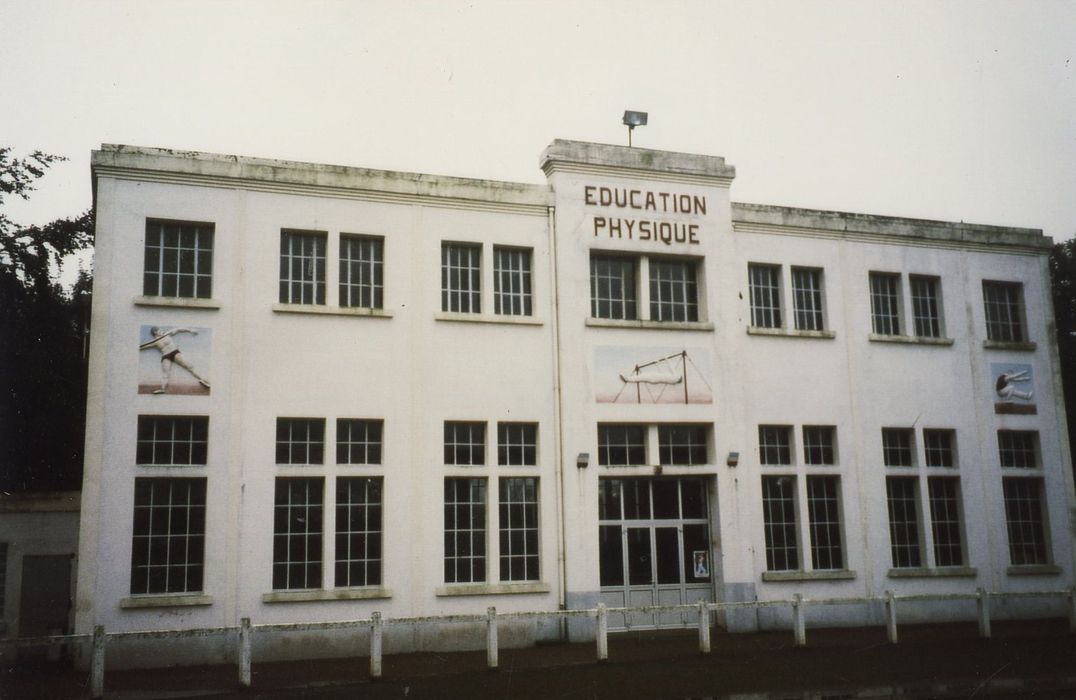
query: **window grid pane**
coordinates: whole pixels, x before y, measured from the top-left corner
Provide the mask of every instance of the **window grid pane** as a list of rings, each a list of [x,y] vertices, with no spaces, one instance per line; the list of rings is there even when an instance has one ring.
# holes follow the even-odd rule
[[[133,524],[131,577],[131,594],[143,594],[197,592],[203,589],[206,490],[206,478],[136,478]]]
[[[812,567],[817,570],[841,569],[843,564],[838,493],[838,477],[807,477],[807,491],[810,526],[812,558]]]
[[[382,556],[382,478],[338,478],[336,486],[335,587],[377,586],[381,584]]]
[[[539,570],[538,478],[506,478],[499,480],[500,564],[500,581],[536,581],[540,579]]]
[[[888,477],[886,481],[887,489],[887,498],[891,543],[892,564],[894,568],[912,568],[921,566],[921,548],[919,536],[919,522],[917,500],[917,478]]]
[[[915,335],[921,337],[940,337],[940,317],[938,299],[938,290],[939,282],[937,278],[918,276],[909,276]]]
[[[203,466],[207,464],[208,432],[208,416],[153,416],[139,415],[138,421],[136,464],[143,465],[186,466]]]
[[[873,333],[881,335],[900,335],[899,307],[899,275],[876,273],[870,273],[869,278]]]
[[[958,478],[950,477],[930,477],[928,481],[932,533],[936,566],[960,566],[964,564],[962,540]]]
[[[532,316],[532,295],[531,250],[494,247],[494,314]]]
[[[477,245],[442,243],[441,287],[442,311],[465,313],[481,313],[481,246]]]
[[[835,428],[831,426],[803,426],[804,453],[805,463],[809,465],[836,465],[835,446]]]
[[[923,433],[926,463],[927,467],[941,467],[950,468],[956,466],[954,446],[954,432],[950,430],[937,430],[925,429]]]
[[[276,430],[276,464],[322,464],[324,460],[324,441],[325,423],[324,419],[288,418],[278,418]]]
[[[760,465],[788,465],[792,464],[791,455],[791,426],[775,426],[759,425],[759,443]]]
[[[780,267],[772,265],[749,265],[749,285],[752,326],[764,328],[780,328],[782,324],[780,298]]]
[[[684,261],[660,261],[651,259],[649,265],[650,319],[656,321],[698,321],[696,263]]]
[[[1021,284],[1016,283],[994,282],[983,281],[984,306],[988,339],[1005,342],[1023,342],[1026,338],[1023,327]]]
[[[658,429],[659,447],[659,460],[661,465],[680,465],[689,466],[706,464],[709,462],[707,444],[707,429],[705,425],[660,425]]]
[[[533,466],[537,464],[536,454],[537,448],[537,423],[498,423],[498,464],[503,465]]]
[[[326,237],[325,233],[290,231],[281,231],[279,303],[320,305],[325,303],[325,291]]]
[[[914,466],[913,429],[883,428],[882,433],[884,465],[888,467],[909,467]]]
[[[791,268],[795,327],[799,330],[823,330],[822,285],[822,273],[821,269],[799,268]]]
[[[379,238],[340,235],[339,285],[339,303],[341,307],[350,307],[383,309],[383,240]]]
[[[485,581],[486,554],[485,549],[486,517],[486,479],[468,479],[450,478],[445,480],[445,549],[444,572],[446,583],[468,583]]]
[[[799,566],[798,549],[798,538],[796,530],[795,502],[796,496],[795,479],[791,477],[762,477],[767,570],[776,571],[797,570]]]
[[[645,427],[640,425],[619,425],[599,424],[598,429],[599,455],[599,465],[606,466],[641,465],[646,464]]]
[[[456,465],[460,466],[485,464],[485,422],[459,422],[445,421],[444,426],[444,459],[446,465]]]
[[[1004,478],[1003,486],[1011,562],[1014,566],[1027,565],[1048,564],[1050,559],[1046,544],[1044,511],[1042,501],[1042,480],[1031,478]]]
[[[337,455],[336,460],[338,464],[380,464],[382,460],[382,438],[383,424],[382,420],[356,419],[342,419],[337,419]]]
[[[143,293],[148,296],[199,298],[210,298],[212,294],[212,265],[214,224],[147,220],[145,245]]]
[[[323,478],[277,478],[275,484],[274,525],[273,589],[305,589],[320,588],[322,584],[323,490]]]
[[[637,319],[636,302],[636,287],[635,276],[636,262],[632,259],[592,255],[590,260],[591,304],[591,316],[595,318],[620,319]]]
[[[1013,468],[1032,469],[1038,467],[1037,442],[1038,434],[1034,431],[1021,431],[999,430],[998,435],[999,454],[1001,466],[1005,468]]]

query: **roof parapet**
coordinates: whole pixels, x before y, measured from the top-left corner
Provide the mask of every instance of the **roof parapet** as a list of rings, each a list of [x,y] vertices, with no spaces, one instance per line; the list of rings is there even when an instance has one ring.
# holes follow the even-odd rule
[[[730,180],[735,177],[735,167],[726,164],[723,157],[685,153],[557,139],[544,150],[540,158],[540,166],[547,176],[556,170],[559,164],[570,164],[601,168],[656,172],[710,179]]]

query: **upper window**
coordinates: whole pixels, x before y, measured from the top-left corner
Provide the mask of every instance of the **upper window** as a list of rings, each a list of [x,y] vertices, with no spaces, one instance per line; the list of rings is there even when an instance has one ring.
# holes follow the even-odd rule
[[[650,259],[649,265],[650,320],[661,321],[698,321],[698,285],[696,277],[697,264],[692,261],[666,260]]]
[[[760,464],[767,465],[791,465],[792,461],[791,438],[791,426],[760,425],[758,429]]]
[[[203,591],[206,490],[206,478],[136,478],[133,524],[130,590],[132,594],[189,593]]]
[[[340,236],[339,275],[339,306],[344,307],[353,307],[379,309],[383,308],[383,239],[374,237],[347,235]]]
[[[708,431],[705,425],[689,425],[663,424],[658,426],[659,461],[663,465],[682,465],[686,466],[708,464],[707,435]]]
[[[940,307],[940,294],[939,289],[940,283],[939,278],[916,275],[909,275],[909,279],[912,307],[912,317],[915,335],[919,337],[934,338],[940,338],[942,330]]]
[[[1038,433],[1034,431],[1023,431],[1001,430],[997,432],[1001,467],[1008,468],[1021,468],[1030,469],[1039,467],[1038,448]]]
[[[141,465],[187,466],[207,464],[208,427],[208,416],[155,416],[139,415],[138,420],[138,428],[136,462]]]
[[[481,313],[481,246],[476,244],[442,243],[441,258],[441,309],[446,312]]]
[[[835,430],[834,426],[803,426],[803,443],[805,463],[809,465],[836,465]]]
[[[900,275],[893,274],[870,272],[869,277],[872,323],[873,332],[880,335],[901,335],[900,318]]]
[[[339,418],[336,425],[337,453],[337,464],[361,464],[372,465],[381,464],[382,458],[382,436],[383,422],[379,420],[357,419],[349,419]]]
[[[485,465],[485,436],[486,424],[482,422],[470,422],[444,421],[444,464],[449,465],[465,466],[470,465]]]
[[[882,428],[883,458],[885,466],[908,467],[914,466],[914,433],[913,429],[891,428]]]
[[[797,330],[819,331],[824,329],[822,282],[822,270],[815,268],[801,268],[793,267],[791,271],[795,326]]]
[[[1022,293],[1022,285],[1018,283],[987,281],[982,282],[988,340],[1006,342],[1023,342],[1027,340],[1027,334],[1025,330]]]
[[[760,328],[782,328],[781,299],[781,267],[776,265],[756,264],[749,264],[748,268],[749,276],[749,286],[751,313],[751,325]]]
[[[285,304],[304,304],[325,305],[326,266],[326,234],[322,232],[285,230],[281,231],[279,290],[279,302]]]
[[[642,465],[646,463],[645,425],[599,424],[598,429],[599,464],[603,466],[613,466]]]
[[[183,298],[210,298],[212,294],[212,270],[214,225],[209,223],[179,222],[148,219],[146,225],[143,295]]]
[[[532,315],[532,287],[531,250],[527,249],[500,247],[494,246],[494,314],[528,316]]]
[[[923,435],[926,463],[927,467],[956,467],[955,432],[951,430],[929,429],[923,429]]]
[[[591,316],[596,318],[617,319],[637,319],[636,261],[632,258],[600,255],[592,254],[590,260],[591,298]]]
[[[537,464],[536,454],[537,450],[537,424],[533,423],[501,423],[497,424],[498,432],[498,465],[511,465],[532,466]]]
[[[314,419],[298,418],[278,418],[276,426],[276,464],[322,464],[324,460],[324,448],[325,420],[321,418]]]

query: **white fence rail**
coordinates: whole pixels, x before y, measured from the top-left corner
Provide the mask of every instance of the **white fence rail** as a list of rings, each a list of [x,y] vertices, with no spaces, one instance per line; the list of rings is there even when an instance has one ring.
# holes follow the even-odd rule
[[[91,642],[90,682],[92,697],[99,698],[104,694],[105,650],[110,641],[146,639],[183,639],[238,633],[238,681],[241,688],[251,685],[252,639],[259,632],[291,632],[329,630],[368,629],[370,633],[369,676],[374,679],[382,676],[383,630],[387,627],[461,623],[486,624],[487,667],[495,670],[498,665],[498,622],[536,618],[562,620],[573,618],[593,618],[596,622],[596,660],[601,663],[608,660],[608,616],[615,613],[624,615],[670,613],[694,614],[698,616],[699,652],[710,653],[711,612],[772,608],[791,608],[793,620],[792,629],[796,646],[806,646],[805,607],[879,603],[884,605],[888,642],[898,643],[898,611],[900,602],[976,601],[978,629],[980,637],[991,637],[991,599],[1064,598],[1068,601],[1069,630],[1076,634],[1076,587],[1067,590],[1008,593],[993,593],[981,588],[975,593],[897,595],[887,590],[883,596],[847,598],[805,598],[796,593],[791,600],[753,601],[609,608],[602,604],[592,609],[499,613],[491,606],[484,614],[383,618],[380,612],[373,612],[370,618],[345,621],[253,624],[249,618],[242,618],[240,625],[209,628],[106,633],[104,626],[96,626],[92,634],[48,636],[0,640],[0,649],[63,645]]]

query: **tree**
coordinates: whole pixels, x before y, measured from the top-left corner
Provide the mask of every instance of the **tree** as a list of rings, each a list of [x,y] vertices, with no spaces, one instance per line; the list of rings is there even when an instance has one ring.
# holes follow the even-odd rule
[[[81,482],[86,391],[85,335],[88,327],[91,275],[83,270],[71,291],[66,291],[54,280],[60,264],[66,256],[91,248],[94,216],[90,210],[75,218],[59,219],[43,227],[19,227],[0,209],[0,491],[31,491],[78,488]],[[26,199],[50,165],[64,159],[36,151],[26,158],[12,158],[9,148],[0,148],[0,206],[8,194]]]
[[[1076,460],[1076,239],[1072,239],[1053,245],[1050,256],[1050,268],[1056,332],[1058,342],[1064,400],[1066,407],[1070,454]],[[1074,461],[1073,470],[1076,477],[1076,461]]]

